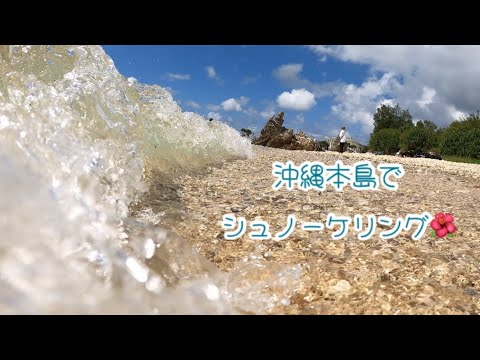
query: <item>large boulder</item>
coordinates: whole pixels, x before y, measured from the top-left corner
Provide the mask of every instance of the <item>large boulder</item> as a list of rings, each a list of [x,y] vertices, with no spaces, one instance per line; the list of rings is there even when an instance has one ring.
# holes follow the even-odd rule
[[[294,139],[294,134],[293,129],[286,129],[286,131],[280,133],[276,136],[271,138],[266,145],[266,146],[276,148],[281,148],[285,149],[291,144],[293,137]]]
[[[302,132],[295,135],[293,129],[288,129],[283,126],[284,120],[284,113],[280,112],[270,118],[265,126],[261,131],[260,136],[252,142],[253,144],[276,148],[280,148],[290,150],[301,150],[314,151],[319,149],[314,139],[310,138]]]
[[[292,150],[298,150],[315,151],[317,147],[316,144],[315,140],[309,137],[302,132],[299,133],[294,135],[289,146],[288,145],[287,149]]]
[[[269,146],[275,147],[277,146],[268,145],[271,140],[276,138],[288,130],[283,126],[284,118],[283,120],[284,113],[280,112],[279,114],[275,115],[270,118],[265,126],[261,131],[260,136],[252,143],[256,145]]]

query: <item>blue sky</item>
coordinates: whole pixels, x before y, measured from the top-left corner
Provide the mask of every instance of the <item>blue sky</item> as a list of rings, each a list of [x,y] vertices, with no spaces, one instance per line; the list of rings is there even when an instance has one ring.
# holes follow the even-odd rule
[[[336,135],[341,125],[346,125],[350,136],[366,144],[373,127],[373,114],[379,105],[399,102],[402,107],[409,108],[415,119],[428,119],[445,126],[456,117],[475,111],[479,92],[477,88],[480,72],[475,62],[459,58],[459,51],[470,57],[479,55],[479,47],[431,46],[244,46],[207,46],[203,45],[187,46],[135,46],[116,45],[102,47],[113,60],[118,70],[126,77],[134,77],[143,83],[160,85],[168,88],[184,111],[192,111],[204,116],[217,118],[228,123],[235,128],[249,127],[259,131],[271,115],[280,111],[285,111],[285,126],[303,131],[317,138]],[[456,78],[447,75],[453,71]],[[467,85],[462,79],[470,79]]]

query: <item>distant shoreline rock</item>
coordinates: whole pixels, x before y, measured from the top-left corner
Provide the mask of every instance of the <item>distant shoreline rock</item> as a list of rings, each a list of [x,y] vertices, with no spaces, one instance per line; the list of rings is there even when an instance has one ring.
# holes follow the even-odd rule
[[[264,127],[261,131],[260,136],[256,139],[252,141],[252,144],[288,150],[296,150],[317,151],[321,150],[315,140],[302,132],[295,134],[294,133],[293,129],[288,129],[283,126],[284,120],[284,112],[280,112],[269,119]]]

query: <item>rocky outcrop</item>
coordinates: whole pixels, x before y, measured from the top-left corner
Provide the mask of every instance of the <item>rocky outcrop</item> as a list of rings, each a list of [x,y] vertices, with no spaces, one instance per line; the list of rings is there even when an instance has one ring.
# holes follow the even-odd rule
[[[293,129],[288,129],[283,126],[284,120],[284,113],[280,112],[270,118],[265,126],[261,131],[260,135],[257,139],[253,141],[253,144],[276,148],[280,148],[288,150],[304,150],[311,151],[318,150],[318,147],[314,139],[310,138],[302,132],[295,135]]]
[[[285,148],[285,146],[287,146],[291,143],[294,136],[293,130],[291,129],[286,130],[288,131],[283,132],[272,138],[267,142],[266,146],[277,148]]]
[[[340,151],[340,137],[338,136],[335,138],[330,139],[330,143],[329,148],[330,151]]]
[[[288,137],[285,133],[289,130],[283,127],[284,118],[283,120],[284,114],[285,113],[281,112],[279,114],[275,115],[270,118],[265,126],[261,131],[260,135],[253,143],[256,145],[268,146],[273,147],[279,147],[281,139],[276,139],[280,137],[286,141]],[[272,140],[275,145],[277,146],[272,146]],[[293,130],[292,132],[292,138],[293,136]]]
[[[290,144],[287,148],[289,150],[301,150],[314,151],[318,148],[317,147],[315,140],[309,137],[302,132],[299,133],[294,135]]]

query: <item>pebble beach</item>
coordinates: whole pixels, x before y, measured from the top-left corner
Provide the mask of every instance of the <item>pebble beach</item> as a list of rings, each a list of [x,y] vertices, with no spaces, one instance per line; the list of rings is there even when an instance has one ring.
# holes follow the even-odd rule
[[[302,271],[299,285],[286,303],[269,309],[268,314],[478,314],[480,310],[480,217],[480,165],[457,163],[439,160],[350,153],[293,151],[254,146],[254,156],[250,159],[232,161],[198,176],[185,175],[177,181],[181,184],[177,191],[181,203],[188,215],[175,223],[176,232],[182,237],[189,240],[195,248],[225,273],[232,271],[238,262],[253,255],[269,263],[300,266]],[[378,235],[383,227],[377,226],[373,237],[361,242],[351,228],[345,239],[331,240],[332,229],[316,232],[302,230],[298,222],[292,235],[283,241],[265,240],[252,240],[246,235],[235,241],[225,240],[221,224],[223,215],[230,214],[243,217],[248,221],[263,220],[268,222],[273,234],[286,226],[288,214],[295,214],[297,220],[304,222],[325,221],[328,213],[347,216],[375,214],[395,218],[411,213],[420,214],[426,211],[433,215],[441,211],[453,213],[457,230],[453,239],[431,237],[429,227],[423,237],[415,242],[406,230],[392,240],[382,240]],[[296,165],[306,161],[319,161],[332,166],[338,159],[349,165],[361,160],[369,160],[375,166],[381,163],[402,164],[406,174],[398,180],[399,190],[358,191],[348,187],[340,192],[328,187],[325,191],[273,190],[272,162],[276,161],[285,162],[290,160]]]

